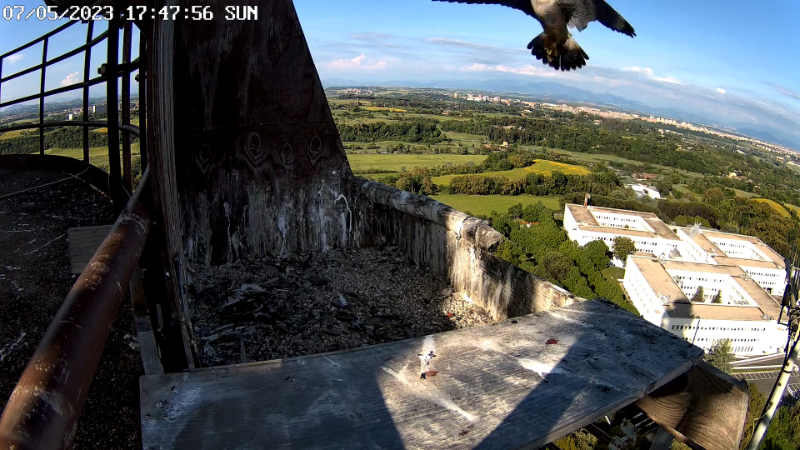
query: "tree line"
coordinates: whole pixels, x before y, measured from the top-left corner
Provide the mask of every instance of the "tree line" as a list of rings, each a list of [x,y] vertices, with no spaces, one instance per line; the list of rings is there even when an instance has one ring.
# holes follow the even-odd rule
[[[46,134],[44,135],[45,143],[45,148],[83,148],[82,133],[81,127],[62,127],[49,130],[45,128]],[[22,154],[37,153],[40,149],[38,132],[33,135],[27,134],[15,138],[0,140],[0,154]],[[89,147],[108,147],[108,137],[106,133],[94,132],[88,133]],[[134,137],[131,142],[135,142],[139,139]]]
[[[437,126],[437,121],[433,119],[418,119],[408,121],[390,122],[375,122],[352,125],[339,124],[338,127],[342,141],[347,142],[353,142],[357,141],[364,142],[387,141],[393,140],[416,143],[438,143],[447,140]]]
[[[620,186],[620,179],[612,172],[606,172],[592,173],[588,175],[566,175],[559,171],[554,171],[550,174],[529,173],[523,178],[512,180],[505,177],[494,175],[473,175],[457,176],[453,178],[448,186],[438,186],[438,190],[443,193],[454,194],[483,195],[518,195],[525,194],[539,196],[560,196],[572,193],[582,196],[586,193],[605,195],[611,194],[614,188]]]
[[[577,296],[589,299],[602,297],[633,313],[638,314],[633,305],[624,299],[624,295],[617,281],[601,272],[610,266],[610,251],[603,241],[594,241],[582,247],[568,238],[566,232],[555,222],[552,211],[540,202],[522,208],[521,204],[510,208],[506,214],[493,213],[489,218],[492,226],[507,238],[496,251],[497,256],[517,266],[566,289]],[[529,222],[531,226],[521,226],[518,220]]]

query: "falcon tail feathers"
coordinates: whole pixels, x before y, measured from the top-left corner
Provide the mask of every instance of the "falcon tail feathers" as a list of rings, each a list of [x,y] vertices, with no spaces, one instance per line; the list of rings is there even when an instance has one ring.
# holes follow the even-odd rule
[[[590,58],[571,36],[565,42],[548,51],[545,45],[545,33],[541,33],[529,43],[527,47],[536,58],[554,69],[563,71],[576,70],[586,65],[586,61]]]

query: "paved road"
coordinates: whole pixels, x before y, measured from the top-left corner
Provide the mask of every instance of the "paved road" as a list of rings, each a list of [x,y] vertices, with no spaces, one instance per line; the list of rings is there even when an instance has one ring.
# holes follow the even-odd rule
[[[773,372],[762,372],[740,373],[733,374],[735,377],[741,380],[745,380],[754,384],[755,384],[759,391],[766,395],[770,394],[772,389],[779,374],[778,370]],[[800,395],[800,375],[796,370],[790,378],[788,387],[785,395]]]
[[[756,361],[750,362],[743,362],[735,361],[733,365],[734,369],[744,369],[748,367],[771,366],[778,366],[782,365],[785,355],[783,354],[779,354],[765,359],[758,358]]]

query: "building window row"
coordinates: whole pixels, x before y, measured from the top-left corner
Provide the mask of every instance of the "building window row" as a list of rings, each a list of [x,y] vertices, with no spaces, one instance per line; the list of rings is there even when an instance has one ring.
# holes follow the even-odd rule
[[[701,330],[716,331],[723,331],[746,332],[764,332],[767,328],[745,328],[739,327],[735,328],[727,327],[706,327],[704,326],[699,328]],[[671,330],[692,330],[697,329],[697,325],[672,325]]]

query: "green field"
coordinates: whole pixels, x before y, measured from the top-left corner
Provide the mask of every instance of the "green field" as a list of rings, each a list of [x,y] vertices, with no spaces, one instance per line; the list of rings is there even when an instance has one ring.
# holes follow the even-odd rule
[[[624,278],[625,273],[625,269],[616,267],[608,267],[610,268],[602,269],[602,273],[606,279],[614,281]]]
[[[540,201],[546,206],[552,210],[557,211],[561,209],[559,199],[555,197],[541,197],[526,195],[513,196],[493,195],[482,196],[462,195],[434,195],[430,197],[461,211],[468,212],[474,215],[489,215],[493,211],[503,213],[507,212],[508,208],[521,203],[524,207],[530,204],[535,204]]]
[[[407,111],[403,109],[391,108],[387,107],[366,106],[361,108],[368,111],[380,111],[399,112],[403,112],[403,113],[407,112]]]
[[[464,164],[471,162],[479,164],[487,157],[482,155],[466,155],[444,154],[421,155],[409,154],[348,154],[347,156],[354,173],[391,172],[399,172],[404,168],[409,171],[416,167],[424,167],[429,168],[447,163]]]
[[[542,160],[536,160],[535,164],[529,167],[519,168],[507,171],[493,172],[486,172],[476,175],[493,176],[502,176],[513,180],[517,179],[521,179],[532,173],[548,175],[555,171],[560,171],[566,175],[586,175],[591,172],[586,168],[557,162]],[[436,177],[431,180],[438,185],[449,185],[453,178],[461,175],[445,175],[447,176]]]
[[[772,200],[763,198],[756,198],[752,200],[754,200],[761,203],[765,203],[769,205],[783,217],[791,217],[790,213],[780,204]]]
[[[108,165],[108,147],[91,147],[89,150],[89,163],[98,167],[102,165]],[[59,148],[52,148],[45,151],[46,154],[70,157],[81,160],[83,159],[83,148],[69,148],[65,149]],[[139,155],[139,144],[134,142],[131,146],[132,155]]]
[[[751,198],[756,196],[756,194],[736,189],[734,189],[735,192],[737,197],[747,198]]]
[[[444,133],[448,138],[456,142],[467,143],[475,144],[477,146],[487,139],[485,136],[464,133],[452,132],[449,131]]]

